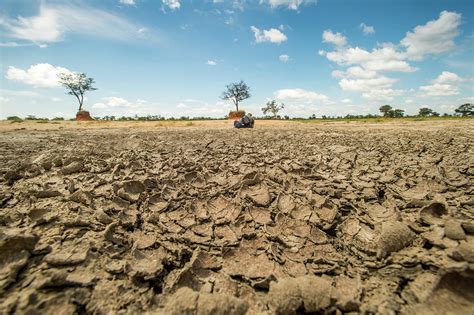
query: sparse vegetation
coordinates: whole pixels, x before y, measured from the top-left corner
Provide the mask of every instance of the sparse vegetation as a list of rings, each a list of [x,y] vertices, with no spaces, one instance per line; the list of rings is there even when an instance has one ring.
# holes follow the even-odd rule
[[[267,102],[265,106],[261,109],[264,115],[268,114],[266,113],[270,113],[274,116],[272,116],[273,119],[277,119],[278,117],[278,112],[285,108],[283,103],[279,104],[274,100],[271,101]]]
[[[251,97],[250,90],[249,86],[243,81],[241,80],[240,82],[232,83],[226,86],[226,90],[223,93],[221,98],[224,100],[231,100],[234,104],[236,107],[236,111],[239,111],[239,103],[242,101]]]
[[[455,108],[455,113],[460,115],[463,117],[470,116],[474,116],[474,105],[469,103],[465,103],[467,104],[460,105],[456,110]]]
[[[70,91],[66,94],[73,95],[78,99],[79,105],[78,112],[81,112],[83,104],[85,92],[90,91],[97,90],[91,84],[95,83],[93,78],[88,78],[85,73],[61,73],[57,76],[59,76],[59,83]]]
[[[422,107],[424,108],[420,108],[419,113],[418,115],[422,117],[427,117],[431,116],[438,117],[439,115],[440,114],[427,107]]]
[[[8,116],[7,119],[9,121],[13,121],[11,122],[16,121],[22,121],[24,120],[17,116]]]

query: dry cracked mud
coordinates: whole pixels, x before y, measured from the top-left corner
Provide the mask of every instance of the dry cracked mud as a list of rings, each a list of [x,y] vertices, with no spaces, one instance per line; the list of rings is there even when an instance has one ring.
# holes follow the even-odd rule
[[[390,128],[272,127],[250,130],[212,129],[205,128],[140,130],[132,129],[36,131],[24,130],[0,132],[0,314],[138,314],[300,314],[304,313],[465,314],[474,312],[474,170],[472,125],[468,128],[406,129],[402,126]]]

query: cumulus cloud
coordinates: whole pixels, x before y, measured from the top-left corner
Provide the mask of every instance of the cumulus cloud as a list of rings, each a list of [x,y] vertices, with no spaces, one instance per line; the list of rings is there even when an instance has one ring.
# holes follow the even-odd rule
[[[70,4],[41,4],[37,15],[26,17],[19,17],[15,19],[9,18],[1,18],[0,23],[7,31],[6,36],[12,38],[32,42],[38,45],[62,41],[67,33],[78,33],[107,38],[123,40],[135,38],[137,32],[140,28],[127,20],[109,12],[95,8],[82,5],[81,6]]]
[[[293,89],[280,89],[274,93],[276,99],[284,101],[296,101],[303,102],[308,104],[321,103],[327,102],[329,99],[329,97],[323,94],[319,94],[313,91],[310,91],[299,88]]]
[[[287,7],[289,9],[294,10],[298,10],[299,6],[305,4],[316,4],[318,0],[268,0],[268,4],[273,8],[281,6]]]
[[[207,63],[207,65],[214,66],[218,65],[217,64],[217,62],[213,60],[208,60]]]
[[[401,44],[406,47],[407,53],[410,59],[415,60],[422,60],[426,54],[440,54],[451,50],[455,48],[454,38],[458,36],[459,32],[459,27],[461,23],[461,14],[454,12],[442,11],[438,19],[436,20],[430,21],[424,25],[416,26],[413,31],[407,33],[405,38],[401,39]]]
[[[62,67],[56,67],[50,64],[46,63],[39,63],[31,66],[25,70],[11,66],[8,69],[6,75],[6,79],[16,81],[35,86],[35,87],[52,88],[60,86],[58,76],[59,73],[67,73],[71,72],[67,69]]]
[[[118,1],[122,4],[129,5],[134,5],[136,4],[135,0],[120,0]]]
[[[367,35],[375,33],[375,30],[373,26],[369,26],[364,23],[361,23],[359,26],[364,34],[365,35]]]
[[[335,33],[330,30],[325,30],[322,35],[323,41],[323,42],[335,44],[333,45],[338,46],[344,46],[347,44],[347,40],[345,36],[338,32]]]
[[[335,47],[333,51],[320,50],[319,54],[324,57],[342,67],[348,67],[345,71],[341,70],[332,71],[332,76],[341,79],[339,84],[343,90],[360,92],[364,98],[379,100],[390,100],[397,96],[401,95],[406,91],[394,89],[393,85],[399,80],[387,77],[381,72],[413,72],[419,70],[408,63],[411,61],[421,60],[426,54],[439,54],[455,48],[454,39],[459,33],[461,15],[454,12],[443,11],[437,20],[431,21],[424,25],[417,26],[402,39],[399,46],[388,42],[370,50],[348,45],[346,37],[339,33],[328,30],[323,32],[323,42],[332,43]],[[452,74],[444,74],[430,85],[420,88],[427,95],[451,95],[458,92],[456,86],[441,81],[454,78]],[[365,34],[376,32],[373,28],[361,22],[360,27]]]
[[[432,85],[420,86],[421,95],[422,97],[441,96],[450,96],[459,94],[459,89],[458,84],[464,80],[456,74],[448,71],[443,71],[438,77],[431,81]]]
[[[0,104],[9,102],[10,100],[11,99],[1,96],[0,97]]]
[[[170,8],[171,10],[175,10],[180,8],[181,5],[179,0],[162,0],[163,4]]]
[[[234,108],[231,104],[224,102],[209,103],[207,102],[195,99],[185,99],[176,105],[177,110],[167,111],[162,112],[163,115],[167,117],[173,116],[174,117],[188,116],[191,117],[207,117],[220,118],[225,116]],[[244,107],[248,110],[249,108],[248,106]]]
[[[394,47],[388,46],[376,48],[369,52],[367,50],[357,47],[346,47],[329,52],[324,51],[320,51],[319,54],[326,57],[329,60],[343,66],[360,65],[369,70],[380,71],[412,72],[418,70],[412,67],[405,61],[406,55],[402,52],[397,51]]]
[[[279,60],[283,62],[285,62],[289,61],[289,56],[285,54],[283,54],[279,56]]]
[[[157,114],[157,107],[150,104],[146,101],[141,99],[137,99],[136,101],[130,101],[124,98],[115,96],[108,97],[101,98],[101,102],[95,103],[91,106],[94,110],[99,116],[104,115],[125,116],[142,115]]]
[[[256,43],[268,42],[275,43],[279,44],[286,41],[287,40],[287,36],[278,29],[272,28],[268,30],[261,30],[254,26],[251,26],[251,30],[254,34]]]

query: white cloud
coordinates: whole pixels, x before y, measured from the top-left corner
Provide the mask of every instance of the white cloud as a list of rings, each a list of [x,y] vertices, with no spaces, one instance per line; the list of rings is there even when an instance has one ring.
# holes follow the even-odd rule
[[[129,5],[134,5],[136,4],[135,0],[120,0],[118,1],[122,4]]]
[[[11,99],[1,96],[0,97],[0,104],[9,102],[10,100]]]
[[[426,54],[440,54],[451,50],[455,48],[454,38],[459,35],[459,27],[461,23],[461,14],[447,11],[442,11],[438,19],[431,21],[424,25],[416,26],[413,31],[406,34],[406,37],[401,40],[401,44],[406,47],[409,58],[413,60],[422,60]]]
[[[330,52],[320,51],[319,54],[340,65],[361,65],[368,70],[381,71],[412,72],[416,71],[417,69],[410,66],[404,59],[406,59],[406,55],[402,52],[397,51],[394,47],[388,46],[376,48],[370,52],[364,49],[357,47],[346,47]]]
[[[394,99],[394,97],[396,97],[401,95],[406,91],[400,90],[396,90],[389,88],[384,88],[380,89],[376,89],[367,91],[363,93],[362,94],[363,97],[373,101],[390,101]]]
[[[447,96],[458,95],[459,91],[458,87],[448,84],[440,84],[436,83],[431,85],[425,86],[421,86],[420,89],[423,93],[421,96],[427,97],[434,96]]]
[[[251,26],[251,30],[254,34],[256,43],[268,42],[275,43],[279,44],[287,40],[287,39],[286,35],[279,30],[274,28],[272,28],[268,30],[261,30],[254,26]]]
[[[67,73],[71,72],[67,69],[62,67],[56,67],[50,64],[46,63],[42,63],[40,64],[36,64],[31,66],[26,70],[21,69],[11,66],[8,69],[5,77],[9,80],[17,81],[37,87],[51,88],[60,86],[58,76],[59,73]]]
[[[433,83],[444,84],[454,84],[462,81],[462,79],[456,74],[451,72],[445,71],[443,71],[437,78],[432,81]]]
[[[342,89],[346,91],[354,91],[361,92],[368,91],[376,89],[382,89],[391,87],[398,79],[389,78],[384,76],[377,76],[379,77],[364,79],[351,79],[343,78],[339,83]]]
[[[274,93],[276,99],[280,100],[297,101],[304,102],[309,104],[320,103],[324,103],[328,101],[329,97],[323,94],[319,94],[315,92],[297,88],[294,89],[280,89]]]
[[[345,36],[344,36],[340,33],[334,33],[330,30],[325,30],[322,35],[323,41],[323,42],[335,44],[333,45],[338,46],[344,46],[347,44],[347,40]]]
[[[208,60],[207,63],[207,65],[214,66],[218,65],[217,64],[217,62],[213,60]]]
[[[38,15],[27,17],[19,17],[15,19],[6,18],[0,19],[0,25],[4,26],[7,30],[7,37],[28,41],[38,44],[52,43],[62,41],[66,33],[78,33],[107,38],[123,40],[135,38],[139,27],[135,25],[123,18],[106,11],[84,5],[80,6],[69,4],[41,4],[39,10]]]
[[[345,104],[349,103],[352,103],[352,100],[348,98],[343,99],[340,101],[343,103],[347,103]]]
[[[135,100],[137,101],[130,101],[121,97],[113,96],[102,98],[102,102],[94,103],[92,106],[95,115],[106,115],[123,116],[146,115],[151,115],[157,113],[157,107],[150,105],[147,101],[140,99]]]
[[[279,56],[279,60],[283,62],[285,62],[289,61],[289,56],[285,54],[283,54]]]
[[[175,10],[180,8],[181,4],[180,5],[180,0],[162,0],[163,4],[169,7],[171,10]]]
[[[367,35],[375,33],[375,30],[373,26],[369,26],[364,23],[362,23],[358,26],[363,30],[361,31],[365,34],[363,35]]]
[[[61,100],[61,98],[57,97],[53,97],[52,96],[51,101],[56,102],[62,101]]]
[[[208,117],[221,118],[227,115],[231,109],[235,109],[235,107],[229,103],[220,101],[214,104],[211,104],[204,101],[193,99],[185,99],[177,104],[175,107],[177,110],[164,111],[162,114],[167,117],[173,116],[174,117],[188,116],[191,117]],[[248,110],[250,108],[246,105],[243,105],[244,109]]]
[[[0,43],[0,47],[16,47],[25,46],[23,45],[18,44],[20,43],[14,42],[2,42],[4,43]],[[1,26],[1,22],[0,24]]]
[[[420,86],[420,91],[422,92],[421,97],[439,96],[450,96],[459,94],[459,89],[458,84],[464,80],[456,74],[448,71],[443,71],[438,77],[431,81],[432,85]]]
[[[273,8],[281,6],[284,6],[292,10],[298,10],[299,6],[303,4],[316,4],[318,0],[268,0],[269,5]]]

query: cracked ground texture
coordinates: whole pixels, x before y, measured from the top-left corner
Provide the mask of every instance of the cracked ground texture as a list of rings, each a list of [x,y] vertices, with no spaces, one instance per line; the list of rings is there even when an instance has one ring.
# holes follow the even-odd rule
[[[453,123],[439,128],[324,125],[267,126],[250,130],[193,127],[189,128],[154,129],[12,130],[0,133],[0,314],[139,314],[285,314],[324,313],[431,314],[435,313],[468,314],[474,312],[474,164],[472,122],[460,127]]]

